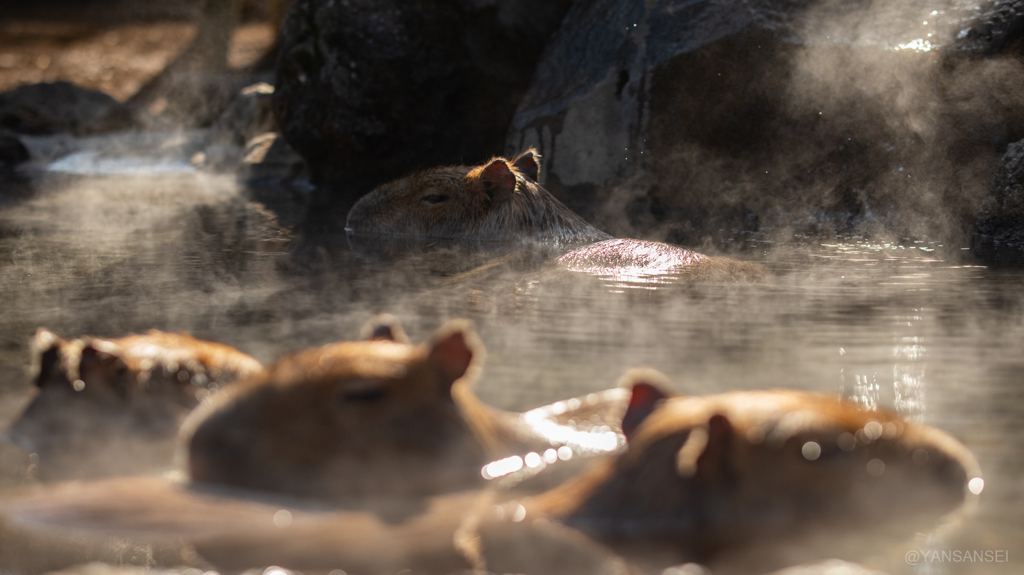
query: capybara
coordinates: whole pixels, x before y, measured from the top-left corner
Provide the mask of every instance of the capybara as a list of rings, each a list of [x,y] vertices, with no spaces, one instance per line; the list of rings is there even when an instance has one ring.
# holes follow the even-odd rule
[[[405,573],[440,575],[469,572],[526,573],[534,575],[634,575],[614,553],[575,530],[553,523],[478,522],[482,510],[493,507],[493,491],[475,490],[421,498],[395,497],[361,500],[358,506],[296,500],[290,497],[203,486],[154,477],[133,477],[61,484],[38,491],[0,497],[0,564],[17,572],[44,572],[93,561],[171,567],[192,566],[224,572],[261,571],[271,565],[308,572],[323,573],[337,569],[364,575],[390,575]]]
[[[629,549],[659,547],[679,553],[674,560],[708,559],[717,552],[760,541],[775,541],[829,530],[847,534],[858,528],[880,530],[887,524],[924,518],[927,523],[959,507],[967,495],[968,483],[981,475],[975,458],[960,442],[935,428],[903,420],[886,410],[866,410],[836,397],[793,390],[743,391],[698,397],[670,397],[665,390],[666,378],[653,370],[635,370],[624,376],[633,392],[621,425],[629,443],[618,458],[524,503],[524,518],[557,519],[628,554]],[[908,537],[919,523],[903,534]]]
[[[540,156],[531,148],[514,159],[496,158],[481,166],[455,166],[430,169],[382,185],[359,200],[348,213],[346,228],[350,233],[374,236],[399,236],[491,242],[524,242],[552,247],[560,254],[555,263],[568,270],[602,276],[617,276],[624,271],[640,277],[676,273],[684,280],[757,279],[767,273],[761,264],[709,256],[667,243],[630,239],[616,239],[591,225],[567,208],[537,182],[540,169]]]
[[[262,365],[251,357],[229,346],[196,339],[189,335],[156,331],[112,340],[88,336],[68,341],[41,327],[34,338],[34,382],[37,389],[36,395],[5,435],[25,452],[33,454],[36,478],[47,480],[123,474],[167,468],[172,462],[178,430],[188,413],[207,395],[226,384],[262,372]]]
[[[337,500],[389,494],[427,495],[468,489],[522,469],[537,470],[546,466],[542,454],[550,461],[562,446],[578,456],[613,452],[623,443],[612,429],[579,429],[542,410],[521,414],[503,411],[485,405],[470,391],[486,353],[469,321],[453,320],[434,333],[428,342],[418,346],[406,343],[400,326],[392,319],[363,329],[369,341],[340,342],[300,352],[280,360],[263,374],[224,391],[195,411],[182,430],[182,440],[188,451],[188,471],[193,481]],[[623,401],[606,393],[594,399],[612,410]],[[511,458],[505,465],[489,466],[490,462]]]
[[[568,246],[584,244],[609,239],[609,235],[595,228],[570,210],[534,180],[539,172],[539,157],[534,150],[529,150],[513,160],[497,158],[482,166],[455,166],[430,169],[380,186],[359,200],[349,212],[346,225],[347,230],[363,234],[408,236],[487,241],[533,241]]]
[[[19,538],[41,530],[77,537],[100,533],[130,536],[132,540],[162,543],[185,541],[217,567],[238,570],[269,564],[301,569],[342,569],[387,574],[404,568],[426,573],[445,573],[469,566],[481,570],[540,573],[620,571],[622,566],[606,548],[657,572],[673,561],[713,560],[759,541],[774,542],[830,529],[845,534],[859,528],[877,530],[888,522],[922,514],[932,518],[954,509],[965,499],[968,482],[980,474],[974,458],[963,445],[940,431],[879,410],[866,411],[835,397],[790,390],[734,392],[700,397],[670,397],[664,376],[646,369],[626,374],[631,391],[622,423],[628,449],[577,478],[539,495],[516,501],[490,491],[461,491],[411,500],[401,495],[362,499],[360,505],[311,502],[230,490],[211,484],[178,484],[156,479],[69,485],[57,490],[0,502],[8,529]],[[367,353],[362,381],[372,381],[374,369],[393,376],[397,358],[409,353],[420,360],[401,363],[408,372],[437,369],[436,381],[444,382],[456,375],[428,357],[457,352],[439,349],[468,335],[457,325],[448,325],[425,346]],[[363,469],[309,466],[309,473],[325,473],[344,486],[353,485],[347,477]],[[290,426],[331,430],[319,411],[291,421]],[[317,397],[324,404],[344,399],[346,384]],[[397,472],[421,473],[401,463],[414,460],[404,453],[396,459]],[[376,477],[388,468],[368,457],[368,471]],[[257,449],[259,434],[236,449]],[[240,424],[262,426],[266,421],[235,419]],[[308,495],[308,484],[302,484],[290,494]],[[452,460],[445,455],[429,464],[446,466]],[[322,354],[328,371],[337,354]],[[349,389],[363,396],[371,386]],[[368,436],[382,450],[381,436]],[[295,385],[283,380],[265,385]]]
[[[236,570],[275,564],[297,569],[341,568],[362,573],[393,573],[406,569],[426,573],[446,573],[494,564],[506,571],[540,573],[625,573],[621,561],[587,537],[559,525],[477,524],[480,509],[491,507],[493,491],[476,489],[542,467],[572,468],[571,462],[618,449],[624,440],[606,424],[621,417],[627,395],[620,390],[590,394],[518,414],[490,408],[475,398],[469,388],[485,355],[470,323],[459,319],[442,326],[424,345],[410,345],[397,319],[383,314],[363,328],[364,341],[341,342],[287,356],[261,375],[222,391],[197,410],[181,430],[191,479],[185,483],[159,478],[134,478],[65,486],[0,503],[0,557],[34,569],[52,569],[70,562],[118,558],[117,550],[146,549],[150,544],[177,563],[190,547],[219,568]],[[486,533],[490,543],[486,550],[474,544],[475,532]],[[507,465],[517,454],[521,454],[519,468]],[[112,534],[121,537],[114,546],[105,538]]]

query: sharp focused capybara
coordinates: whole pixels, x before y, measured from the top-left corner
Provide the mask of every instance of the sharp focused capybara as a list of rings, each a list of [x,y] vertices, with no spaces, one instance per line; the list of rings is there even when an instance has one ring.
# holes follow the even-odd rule
[[[565,206],[539,184],[540,156],[531,148],[512,160],[497,157],[481,167],[455,166],[430,169],[380,186],[359,200],[348,213],[346,228],[350,233],[482,241],[515,241],[549,245],[563,254],[555,262],[567,270],[598,275],[615,275],[617,270],[629,269],[640,276],[684,271],[687,279],[756,279],[766,272],[759,264],[706,255],[666,243],[628,239],[616,239],[592,226]]]
[[[28,453],[35,454],[38,478],[48,480],[121,474],[152,470],[170,465],[180,424],[201,399],[220,386],[262,372],[262,366],[253,358],[226,345],[194,339],[191,335],[156,331],[117,339],[89,337],[68,341],[45,329],[39,329],[34,339],[34,380],[38,393],[6,433],[6,437]]]
[[[705,559],[723,548],[829,530],[848,532],[857,528],[881,529],[886,523],[937,517],[958,507],[966,497],[968,482],[981,475],[975,458],[961,443],[935,428],[902,420],[894,412],[863,409],[835,397],[792,390],[746,391],[699,397],[668,397],[663,390],[666,379],[652,370],[637,370],[626,375],[633,392],[621,426],[628,439],[627,448],[617,459],[525,503],[525,517],[555,518],[621,550],[662,545],[679,552],[679,557]]]
[[[611,236],[593,227],[566,207],[535,181],[539,171],[539,157],[534,150],[528,150],[512,161],[499,158],[478,167],[460,166],[433,168],[380,186],[359,200],[348,213],[346,228],[356,233],[488,241],[533,241],[557,244],[562,247],[608,240]]]
[[[425,345],[405,344],[401,327],[393,320],[377,321],[363,330],[369,341],[340,342],[298,353],[280,360],[263,374],[222,393],[197,410],[183,427],[183,443],[187,446],[189,475],[193,481],[332,499],[356,499],[366,496],[395,494],[422,495],[450,492],[480,486],[485,480],[505,476],[523,467],[540,468],[541,454],[564,447],[582,455],[615,450],[620,444],[611,430],[578,430],[541,412],[509,413],[482,404],[471,391],[485,352],[469,322],[457,319],[440,328]],[[489,462],[519,456],[516,470],[512,460],[492,468]],[[617,399],[601,397],[596,400],[614,405]],[[585,440],[596,435],[604,442]]]

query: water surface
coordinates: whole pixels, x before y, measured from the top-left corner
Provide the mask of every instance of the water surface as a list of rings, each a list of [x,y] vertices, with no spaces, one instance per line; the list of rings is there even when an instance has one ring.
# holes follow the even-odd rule
[[[0,427],[10,422],[30,396],[28,342],[37,327],[44,326],[68,337],[88,333],[112,337],[150,329],[179,330],[231,344],[267,363],[297,349],[357,336],[362,323],[374,313],[388,310],[401,318],[414,341],[420,341],[449,317],[473,318],[489,353],[477,390],[484,400],[500,407],[519,410],[613,386],[624,369],[642,364],[668,373],[680,393],[703,394],[729,390],[785,387],[841,394],[867,406],[886,407],[954,434],[978,455],[987,483],[971,526],[944,543],[951,549],[1008,551],[1010,563],[925,563],[891,566],[893,573],[1012,573],[1024,566],[1024,448],[1024,291],[1024,273],[975,266],[961,247],[920,239],[790,238],[780,243],[748,238],[739,255],[766,263],[773,275],[760,284],[679,286],[656,278],[636,277],[552,281],[543,273],[524,271],[458,283],[431,275],[431,266],[407,260],[398,265],[367,260],[346,249],[346,241],[297,244],[288,215],[251,201],[230,177],[197,173],[85,176],[39,174],[29,196],[0,203],[0,407]],[[5,456],[2,476],[9,485],[23,472],[16,458]],[[281,205],[303,201],[294,192],[282,191]]]

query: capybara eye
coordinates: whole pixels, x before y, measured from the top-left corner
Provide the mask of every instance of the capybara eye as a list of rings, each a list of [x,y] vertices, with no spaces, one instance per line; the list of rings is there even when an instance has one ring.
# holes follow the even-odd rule
[[[436,204],[444,202],[449,200],[449,196],[442,194],[430,194],[424,197],[420,200],[429,204]]]
[[[387,390],[384,388],[374,388],[355,390],[343,392],[341,396],[341,401],[347,403],[371,403],[381,401],[387,397]]]

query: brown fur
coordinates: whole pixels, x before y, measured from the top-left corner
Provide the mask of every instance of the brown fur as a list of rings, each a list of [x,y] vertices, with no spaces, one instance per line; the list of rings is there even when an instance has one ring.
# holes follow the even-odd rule
[[[756,541],[774,543],[790,535],[818,535],[829,528],[845,533],[861,526],[879,532],[889,522],[923,514],[937,517],[962,502],[966,480],[979,473],[973,457],[960,443],[936,429],[904,421],[887,411],[864,411],[835,397],[790,390],[734,392],[702,397],[667,397],[655,389],[665,383],[665,377],[648,370],[630,372],[625,382],[650,390],[628,407],[641,413],[634,419],[628,451],[575,480],[529,500],[502,500],[493,492],[463,492],[415,499],[390,493],[337,506],[194,484],[183,485],[154,480],[79,485],[0,502],[11,532],[31,542],[33,532],[80,541],[84,535],[112,534],[152,544],[186,542],[220,569],[240,570],[270,564],[299,569],[344,569],[368,573],[389,573],[404,569],[427,573],[445,573],[469,567],[497,572],[566,573],[623,572],[623,564],[594,539],[658,572],[674,562],[734,557],[737,549]],[[275,382],[239,386],[295,386],[359,369],[364,377],[394,378],[396,364],[418,373],[433,349],[455,332],[449,325],[430,346],[414,346],[379,340],[340,350],[337,344],[284,360]],[[827,452],[845,432],[861,438],[850,451]],[[824,453],[811,462],[800,453],[807,441],[817,441]],[[345,469],[319,469],[347,488],[351,486]],[[880,477],[865,472],[872,458],[886,461]],[[21,549],[0,536],[0,556]],[[275,525],[275,516],[288,509],[288,527]],[[406,455],[394,457],[402,470],[411,470]],[[752,571],[758,573],[769,565],[758,555]],[[353,380],[346,376],[331,389],[343,391]],[[927,462],[912,462],[918,449],[928,454]],[[881,431],[873,440],[866,430],[875,423]],[[301,413],[301,417],[318,421],[319,412]],[[376,462],[357,472],[377,473]],[[366,439],[381,447],[373,430]],[[258,447],[259,436],[245,445]]]
[[[582,247],[565,254],[554,260],[557,265],[570,271],[586,273],[609,281],[642,284],[650,282],[664,283],[668,280],[685,281],[707,281],[718,282],[756,280],[766,275],[766,269],[761,264],[722,257],[712,257],[680,247],[660,242],[631,239],[609,239]]]
[[[358,201],[348,215],[346,227],[354,233],[458,239],[482,241],[534,241],[567,246],[609,239],[609,235],[596,229],[566,207],[524,172],[531,169],[522,167],[526,156],[539,159],[534,150],[529,150],[513,161],[497,157],[484,165],[475,167],[457,166],[431,169],[382,185]]]
[[[468,321],[456,320],[439,329],[427,344],[416,346],[386,338],[356,342],[341,342],[301,352],[279,361],[263,375],[222,394],[196,412],[183,428],[183,441],[187,445],[191,478],[196,481],[336,499],[391,493],[422,494],[442,493],[477,486],[483,481],[480,468],[488,462],[531,446],[549,446],[516,421],[517,415],[490,408],[476,399],[470,388],[479,371],[485,352]],[[402,333],[392,317],[388,324],[392,333]],[[367,328],[367,334],[378,333],[378,328]]]
[[[43,479],[107,475],[140,471],[169,465],[178,428],[187,413],[206,395],[224,385],[260,372],[263,368],[255,359],[226,345],[198,340],[189,335],[156,331],[117,339],[105,339],[88,336],[68,341],[45,329],[39,329],[34,342],[34,378],[37,395],[6,434],[24,450],[37,456],[37,476]]]
[[[482,485],[481,467],[496,458],[552,446],[544,437],[533,434],[521,415],[495,410],[481,403],[469,390],[485,354],[468,322],[458,320],[441,327],[426,345],[409,345],[397,320],[386,314],[373,319],[362,331],[369,341],[336,343],[283,358],[263,375],[227,389],[196,410],[181,432],[193,481],[184,484],[145,478],[65,485],[35,494],[0,501],[0,563],[38,569],[97,559],[109,561],[110,535],[126,538],[117,542],[126,550],[160,549],[165,556],[198,550],[200,567],[239,570],[272,564],[301,569],[342,568],[363,573],[392,573],[410,568],[419,573],[448,573],[472,567],[510,572],[586,574],[626,572],[620,560],[580,534],[558,525],[512,525],[475,521],[493,500],[491,493],[466,489]],[[535,409],[530,417],[572,427],[573,416],[589,419],[620,407],[623,394],[616,390]],[[289,528],[276,527],[273,518],[281,509],[289,509]],[[265,491],[238,491],[233,486]],[[320,498],[296,500],[295,495]]]
[[[475,241],[528,241],[551,246],[564,253],[555,263],[567,270],[602,276],[634,275],[641,281],[648,276],[674,274],[682,280],[725,281],[760,278],[767,272],[760,264],[707,256],[681,247],[663,243],[631,239],[613,239],[575,214],[537,183],[541,158],[533,148],[514,159],[496,158],[479,167],[458,166],[431,169],[382,185],[359,200],[349,213],[346,227],[350,232],[361,234],[457,239]]]
[[[878,531],[886,523],[928,516],[934,518],[957,507],[964,500],[967,481],[981,474],[974,458],[960,442],[933,428],[901,420],[896,414],[883,410],[865,411],[852,404],[830,396],[790,390],[732,392],[702,397],[678,397],[660,401],[631,436],[627,450],[618,459],[527,503],[527,516],[554,518],[625,550],[655,544],[678,550],[683,558],[705,557],[723,548],[825,529],[844,531],[867,525]],[[821,447],[821,456],[809,461],[802,453],[804,444],[814,441]],[[875,458],[885,463],[881,476],[872,475],[867,469]],[[856,438],[849,451],[839,446],[839,437]],[[647,373],[631,375],[637,384],[651,379]],[[882,430],[882,435],[871,440],[865,429]],[[918,450],[927,454],[927,461],[913,461]]]
[[[223,489],[211,489],[154,478],[124,478],[54,486],[44,491],[0,499],[0,564],[17,572],[42,572],[91,561],[152,566],[195,566],[204,571],[237,572],[274,565],[297,570],[324,573],[336,569],[368,575],[390,575],[406,572],[440,575],[463,572],[529,573],[533,575],[625,575],[629,573],[620,559],[585,536],[557,524],[474,524],[471,519],[482,507],[491,508],[491,493],[473,491],[416,499],[390,497],[366,502],[358,509]],[[283,511],[288,512],[288,525],[274,523],[274,518]]]

